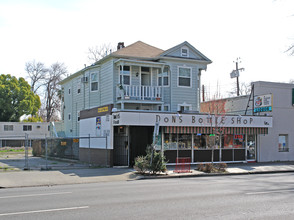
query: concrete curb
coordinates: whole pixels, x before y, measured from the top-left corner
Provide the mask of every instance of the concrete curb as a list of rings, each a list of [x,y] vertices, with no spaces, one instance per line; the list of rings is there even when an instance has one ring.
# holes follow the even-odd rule
[[[201,177],[207,177],[224,176],[243,175],[265,174],[284,173],[294,172],[294,170],[278,170],[274,171],[251,171],[245,172],[227,173],[209,173],[195,174],[191,174],[173,175],[162,175],[148,176],[144,176],[139,174],[137,175],[141,175],[136,178],[136,180],[159,179],[178,178],[182,178]]]

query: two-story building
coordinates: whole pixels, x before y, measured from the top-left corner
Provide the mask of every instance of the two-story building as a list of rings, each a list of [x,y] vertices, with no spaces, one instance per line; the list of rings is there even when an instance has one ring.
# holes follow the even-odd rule
[[[201,73],[212,62],[188,42],[184,42],[165,51],[139,41],[126,47],[119,42],[117,50],[92,65],[81,70],[65,79],[60,83],[63,91],[63,115],[66,136],[95,137],[108,137],[106,141],[96,139],[89,144],[84,138],[80,140],[80,159],[88,161],[89,156],[96,158],[96,163],[112,165],[131,165],[136,156],[144,154],[147,146],[153,142],[154,134],[158,137],[157,142],[158,150],[162,150],[170,163],[175,163],[177,157],[189,157],[193,163],[209,160],[211,152],[201,152],[196,145],[200,145],[200,142],[212,133],[215,119],[210,115],[199,115],[200,103]],[[243,123],[245,127],[252,126],[263,128],[263,120],[269,120],[266,118],[243,118],[242,122],[250,121],[250,125]],[[241,123],[228,124],[224,126],[240,127]],[[240,151],[242,155],[234,160],[244,160],[245,155]],[[227,122],[237,120],[237,118],[228,118]],[[219,154],[215,153],[215,157],[219,159]]]

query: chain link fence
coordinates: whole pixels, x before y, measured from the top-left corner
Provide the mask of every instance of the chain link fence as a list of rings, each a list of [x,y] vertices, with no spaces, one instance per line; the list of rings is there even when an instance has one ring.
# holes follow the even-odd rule
[[[1,144],[0,151],[0,169],[5,171],[22,169],[26,170],[37,169],[42,169],[46,170],[51,169],[86,168],[97,165],[104,166],[109,166],[110,156],[108,148],[107,137],[83,137],[76,137],[66,138],[62,137],[58,138],[57,137],[31,138],[27,134],[24,136],[2,137],[0,140]]]

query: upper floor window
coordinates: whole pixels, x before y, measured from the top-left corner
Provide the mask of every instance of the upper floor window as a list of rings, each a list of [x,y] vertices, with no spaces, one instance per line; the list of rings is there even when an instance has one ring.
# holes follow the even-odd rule
[[[159,73],[158,76],[158,86],[163,86],[161,85],[165,86],[169,86],[169,74],[168,69],[166,66],[163,70],[163,73]]]
[[[178,104],[178,111],[182,112],[192,110],[192,105],[190,104],[186,104],[185,102],[182,104]]]
[[[4,131],[13,131],[13,125],[4,125]]]
[[[77,112],[77,121],[80,121],[80,112]]]
[[[32,125],[23,125],[23,131],[32,131]]]
[[[69,87],[68,92],[68,94],[71,94],[71,91]]]
[[[185,87],[191,87],[192,83],[191,68],[187,67],[178,67],[178,86]]]
[[[181,56],[184,57],[189,57],[189,49],[186,47],[182,47],[181,50]]]
[[[91,73],[91,91],[97,91],[98,89],[98,79],[96,71],[95,73]]]
[[[120,74],[119,83],[125,85],[130,85],[130,66],[120,66]]]
[[[80,94],[81,92],[81,80],[82,79],[78,78],[77,83],[77,94]]]

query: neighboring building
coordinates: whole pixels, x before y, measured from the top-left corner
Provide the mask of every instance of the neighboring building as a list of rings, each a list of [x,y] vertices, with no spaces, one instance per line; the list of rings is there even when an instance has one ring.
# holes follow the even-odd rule
[[[20,147],[25,146],[25,136],[27,135],[28,140],[45,138],[50,136],[50,123],[44,122],[39,122],[35,123],[31,122],[0,122],[0,147]]]
[[[211,156],[214,151],[214,161],[246,161],[246,150],[242,148],[238,151],[228,150],[226,154],[217,149],[213,151],[212,149],[221,147],[213,135],[217,124],[213,115],[205,114],[199,114],[200,106],[201,71],[206,70],[207,66],[211,61],[186,41],[165,51],[139,41],[125,48],[123,43],[119,43],[117,51],[105,57],[91,66],[87,67],[68,77],[61,82],[63,93],[63,117],[65,125],[65,135],[69,137],[80,136],[79,147],[80,160],[87,161],[94,158],[96,164],[119,165],[132,165],[136,156],[145,154],[146,146],[152,144],[154,135],[157,136],[157,150],[163,150],[167,159],[171,164],[175,163],[177,157],[189,157],[192,163],[206,162],[211,160]],[[241,122],[237,116],[230,116],[225,119],[225,132],[230,133],[242,130],[249,134],[267,134],[267,128],[272,125],[271,117],[244,117]],[[95,139],[86,140],[89,136]]]
[[[230,98],[217,100],[201,103],[201,112],[209,112],[209,109],[213,109],[213,106],[222,106],[217,109],[222,109],[218,114],[235,114],[263,116],[272,116],[273,120],[273,124],[272,128],[268,128],[268,135],[258,135],[252,138],[254,145],[250,144],[255,148],[250,148],[250,154],[248,150],[248,158],[252,159],[259,162],[280,161],[293,161],[294,157],[294,84],[283,83],[265,82],[260,81],[252,83],[253,89],[251,95]],[[246,147],[249,148],[249,142]]]

